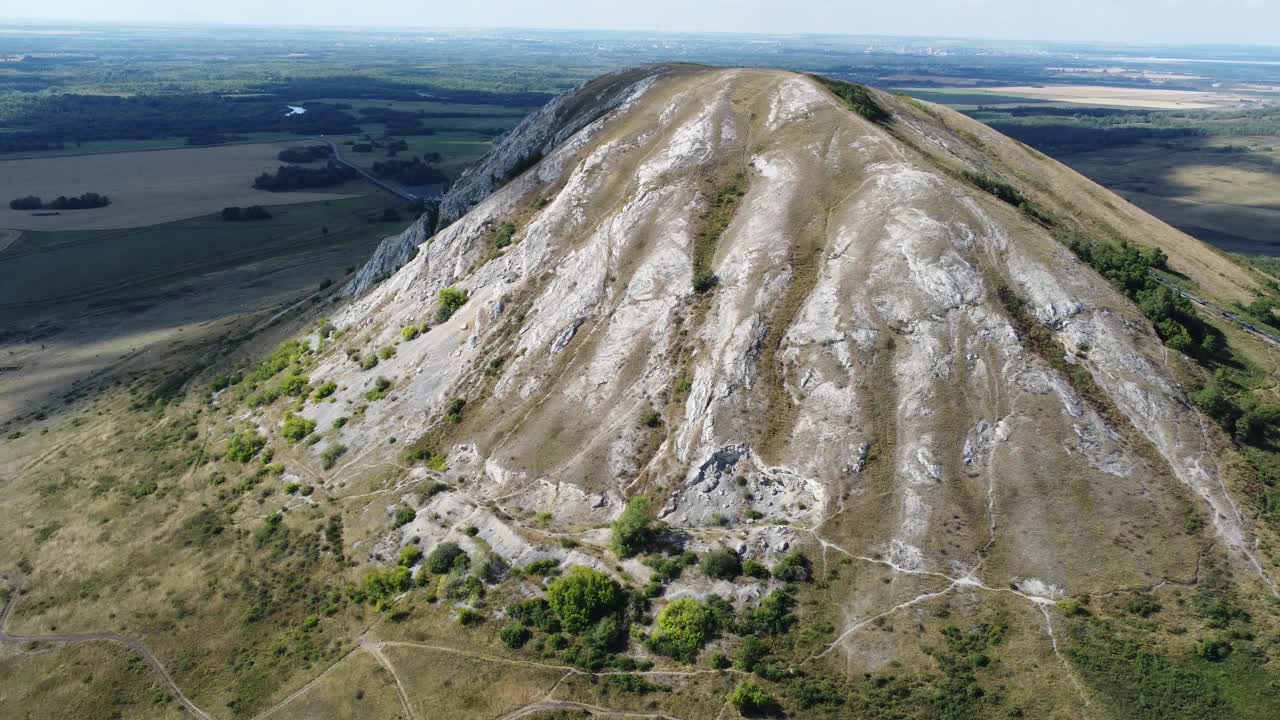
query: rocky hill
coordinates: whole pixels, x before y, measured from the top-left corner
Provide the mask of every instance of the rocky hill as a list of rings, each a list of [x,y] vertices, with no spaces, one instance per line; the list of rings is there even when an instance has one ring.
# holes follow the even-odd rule
[[[1149,278],[1181,278],[1225,302],[1251,299],[1258,281],[1228,260],[1039,154],[951,111],[865,88],[779,71],[667,65],[604,76],[532,115],[453,188],[434,236],[423,220],[386,247],[352,284],[350,300],[302,340],[216,388],[215,413],[231,474],[269,445],[288,496],[256,547],[272,547],[274,528],[332,511],[327,547],[352,583],[351,627],[369,606],[393,619],[344,638],[392,671],[403,715],[464,707],[448,691],[396,675],[397,647],[523,664],[494,671],[504,684],[533,667],[565,673],[503,706],[511,718],[566,711],[607,718],[627,709],[666,718],[785,713],[800,717],[1265,717],[1277,706],[1274,528],[1257,508],[1258,463],[1192,401],[1214,365],[1236,364],[1221,331]],[[578,613],[564,597],[571,580],[597,603]],[[237,502],[228,515],[248,529],[263,521]],[[286,685],[262,696],[293,703]]]

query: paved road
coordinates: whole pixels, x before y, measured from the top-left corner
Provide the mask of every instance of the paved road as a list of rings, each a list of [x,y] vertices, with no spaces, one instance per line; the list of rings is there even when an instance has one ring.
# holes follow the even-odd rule
[[[140,641],[113,633],[54,634],[35,636],[13,635],[6,630],[8,620],[22,593],[20,589],[15,587],[0,617],[0,643],[20,643],[35,642],[66,645],[102,641],[119,643],[140,656],[155,673],[160,677],[181,705],[194,716],[200,720],[214,720],[213,717],[198,707],[187,698],[155,655]]]
[[[1280,336],[1257,327],[1234,313],[1211,303],[1190,293],[1153,272],[1149,275],[1157,282],[1170,288],[1187,299],[1209,311],[1235,324],[1244,330],[1275,346],[1280,347]]]
[[[339,146],[331,140],[320,136],[316,139],[327,144],[332,149],[332,159],[336,162],[354,170],[367,181],[409,202],[418,202],[423,198],[405,189],[387,182],[378,178],[363,168],[342,158]]]

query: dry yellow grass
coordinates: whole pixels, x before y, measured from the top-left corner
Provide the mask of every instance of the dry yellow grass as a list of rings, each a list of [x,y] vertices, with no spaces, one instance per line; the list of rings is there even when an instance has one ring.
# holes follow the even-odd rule
[[[1061,102],[1108,106],[1137,107],[1156,109],[1207,109],[1237,104],[1242,100],[1242,96],[1219,93],[1156,89],[1126,88],[1084,85],[1056,85],[1039,87],[1027,86],[1009,86],[984,89],[994,94],[1016,95]]]
[[[177,703],[172,702],[156,678],[139,658],[117,644],[98,642],[28,654],[0,657],[0,716],[33,720],[93,720],[123,717],[141,720],[174,720],[189,717]]]
[[[298,143],[264,143],[141,152],[1,161],[0,166],[0,228],[33,230],[82,230],[142,227],[216,212],[227,206],[278,205],[351,197],[333,193],[273,193],[252,189],[253,178],[280,165],[275,155],[282,149]],[[75,196],[87,192],[106,194],[113,203],[104,208],[63,212],[52,216],[35,216],[28,212],[8,209],[10,199],[35,194],[47,202],[60,195]]]

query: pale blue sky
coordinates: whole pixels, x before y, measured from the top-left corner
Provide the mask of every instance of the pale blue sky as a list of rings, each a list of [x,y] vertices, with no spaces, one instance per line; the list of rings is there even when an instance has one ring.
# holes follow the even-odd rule
[[[1051,40],[1084,40],[1146,42],[1280,44],[1280,0],[625,0],[416,0],[64,0],[45,4],[3,0],[0,20],[26,17],[76,21],[167,22],[177,21],[259,24],[367,25],[417,27],[534,27],[539,28],[802,33],[929,35]]]

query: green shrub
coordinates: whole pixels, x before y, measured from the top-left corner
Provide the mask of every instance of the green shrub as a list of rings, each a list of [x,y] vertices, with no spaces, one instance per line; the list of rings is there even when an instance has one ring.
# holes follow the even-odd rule
[[[563,628],[570,632],[580,632],[604,617],[620,608],[625,598],[621,586],[609,576],[585,566],[572,566],[565,575],[550,582],[547,591],[547,601],[558,617]]]
[[[747,672],[755,672],[769,654],[769,647],[755,635],[746,635],[735,654],[733,665],[738,669]]]
[[[347,448],[340,444],[333,444],[326,448],[322,453],[321,457],[322,461],[321,463],[322,469],[327,470],[332,469],[336,464],[337,460],[347,452]]]
[[[812,568],[809,559],[798,551],[792,551],[776,564],[772,572],[773,576],[785,582],[809,582],[812,578]]]
[[[249,461],[266,446],[266,438],[260,435],[254,430],[249,427],[233,434],[229,441],[226,453],[227,461],[245,463]]]
[[[286,415],[283,424],[283,434],[285,438],[291,442],[295,443],[302,440],[312,433],[316,429],[316,424],[312,421],[302,416],[290,413]]]
[[[333,421],[332,426],[335,430],[343,428],[349,422],[349,418],[345,416],[337,418]]]
[[[372,354],[362,358],[359,362],[360,368],[363,370],[369,370],[378,365],[379,361],[376,354]]]
[[[408,590],[411,586],[411,577],[408,567],[398,566],[393,568],[374,568],[368,571],[363,579],[361,587],[365,600],[377,603],[385,600],[398,593]]]
[[[611,547],[617,556],[624,558],[630,557],[649,548],[653,543],[657,535],[654,518],[652,517],[650,500],[646,496],[638,495],[631,498],[621,514],[611,525],[612,532]]]
[[[606,684],[623,692],[633,694],[648,694],[654,692],[669,692],[670,688],[650,682],[642,676],[628,673],[616,674],[606,676]]]
[[[553,558],[548,558],[540,560],[534,561],[526,566],[525,570],[526,574],[548,577],[556,576],[560,574],[560,562]]]
[[[473,626],[482,623],[485,619],[483,614],[469,608],[463,608],[458,611],[457,619],[459,623],[464,626]]]
[[[378,401],[384,398],[388,395],[393,384],[389,379],[379,376],[375,381],[374,387],[365,394],[366,399],[372,402]]]
[[[446,409],[445,418],[450,424],[457,424],[461,422],[462,416],[467,403],[465,399],[460,398],[456,398],[449,403]]]
[[[413,508],[406,505],[402,505],[397,508],[394,517],[394,523],[396,527],[400,527],[413,521],[416,517],[416,512]]]
[[[453,288],[444,288],[439,291],[439,305],[437,310],[435,319],[437,324],[443,323],[450,319],[468,300],[468,293],[464,290]]]
[[[742,574],[756,579],[767,580],[771,578],[771,573],[767,567],[761,563],[754,560],[747,560],[742,563]]]
[[[378,356],[383,360],[389,360],[396,357],[396,350],[394,346],[383,346],[378,352]]]
[[[279,394],[295,397],[304,395],[307,391],[309,386],[309,378],[303,374],[291,373],[283,378],[279,386]]]
[[[548,633],[558,633],[561,629],[559,619],[546,600],[541,598],[532,598],[514,603],[507,608],[506,613],[510,618]]]
[[[1126,604],[1126,611],[1131,614],[1138,615],[1142,617],[1148,617],[1160,611],[1162,607],[1156,599],[1150,593],[1140,592],[1134,594]]]
[[[517,226],[512,222],[507,221],[500,224],[497,229],[494,236],[494,244],[497,249],[503,249],[511,244],[517,231]]]
[[[418,561],[422,559],[423,555],[422,551],[416,545],[406,545],[400,550],[398,563],[403,566],[408,567],[414,566]]]
[[[741,683],[728,695],[727,699],[742,715],[750,717],[772,714],[778,711],[778,704],[772,695],[752,681],[748,680]]]
[[[315,389],[311,396],[314,402],[318,402],[331,396],[337,391],[337,385],[333,382],[326,382]]]
[[[775,590],[764,597],[759,604],[750,613],[750,625],[757,632],[771,634],[783,634],[789,631],[796,621],[790,611],[795,606],[795,598],[785,591]]]
[[[699,650],[715,634],[716,628],[715,616],[707,606],[693,598],[685,597],[672,601],[659,613],[654,630],[650,638],[650,644],[655,652],[686,662],[693,662]]]
[[[419,337],[420,331],[417,326],[411,325],[402,328],[401,335],[402,340],[407,341],[411,341]]]
[[[286,484],[284,488],[285,494],[296,494],[299,490],[301,486],[297,483],[291,483]]]
[[[531,637],[531,632],[523,623],[513,622],[503,626],[499,632],[499,636],[503,643],[509,648],[514,650],[523,647]]]
[[[441,575],[447,574],[456,567],[465,568],[469,563],[469,559],[460,546],[451,542],[444,542],[437,545],[427,557],[425,567],[434,574]]]
[[[742,565],[737,553],[727,548],[723,548],[704,554],[701,564],[702,570],[706,576],[713,579],[734,580],[742,573]]]

